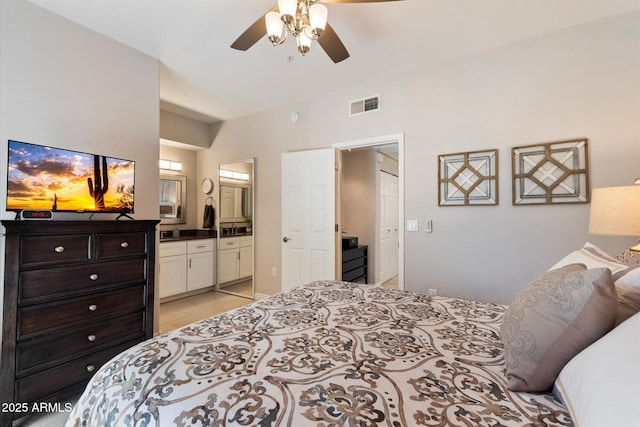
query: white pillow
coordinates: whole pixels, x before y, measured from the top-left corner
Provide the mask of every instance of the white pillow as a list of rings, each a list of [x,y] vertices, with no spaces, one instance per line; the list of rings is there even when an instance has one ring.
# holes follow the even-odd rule
[[[550,268],[552,270],[560,268],[570,264],[579,263],[584,264],[588,269],[601,268],[609,268],[612,273],[612,278],[616,287],[619,302],[617,324],[623,321],[640,310],[640,265],[629,265],[621,263],[601,249],[588,242],[582,248],[571,253]]]
[[[640,419],[640,364],[637,359],[640,352],[640,313],[637,313],[574,357],[562,370],[555,382],[554,393],[564,402],[570,413],[576,426],[585,427],[637,427]]]
[[[627,269],[629,266],[619,262],[614,258],[596,246],[588,242],[582,248],[573,252],[572,252],[548,270],[552,270],[560,268],[569,264],[580,263],[585,265],[587,269],[600,268],[609,268],[613,274]]]

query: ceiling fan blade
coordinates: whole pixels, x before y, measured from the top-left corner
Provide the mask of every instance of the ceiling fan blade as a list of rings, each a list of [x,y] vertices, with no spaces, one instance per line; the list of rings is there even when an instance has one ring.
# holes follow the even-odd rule
[[[403,0],[321,0],[322,3],[369,3],[380,2],[401,1],[405,1]]]
[[[235,40],[231,46],[234,49],[246,51],[251,47],[265,35],[267,34],[265,19],[264,15],[258,19],[249,27]],[[278,7],[274,7],[270,11],[266,12],[276,11]]]
[[[334,63],[338,63],[348,58],[350,55],[346,48],[332,27],[327,22],[324,34],[317,40],[320,45],[327,54],[333,61]]]

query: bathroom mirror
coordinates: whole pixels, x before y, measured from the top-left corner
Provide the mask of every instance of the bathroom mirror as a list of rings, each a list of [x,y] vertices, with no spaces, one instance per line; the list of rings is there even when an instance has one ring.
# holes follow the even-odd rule
[[[161,224],[182,224],[186,223],[186,177],[177,175],[160,175],[159,202],[159,215]]]
[[[231,184],[220,185],[220,216],[222,222],[247,221],[250,221],[251,213],[251,186],[244,186],[240,184],[235,185]]]
[[[220,182],[218,186],[219,205],[218,234],[218,261],[217,268],[218,274],[217,287],[219,291],[253,299],[255,294],[254,263],[254,222],[254,177],[255,159],[249,159],[219,166],[219,176]]]

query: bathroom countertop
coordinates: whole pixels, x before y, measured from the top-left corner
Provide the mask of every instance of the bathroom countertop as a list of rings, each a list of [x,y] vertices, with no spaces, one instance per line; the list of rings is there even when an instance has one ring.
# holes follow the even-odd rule
[[[182,241],[202,239],[217,238],[217,234],[216,230],[179,230],[179,234],[176,236],[173,235],[173,230],[160,230],[160,242],[167,242]],[[162,234],[165,232],[171,233],[169,237],[162,237]]]

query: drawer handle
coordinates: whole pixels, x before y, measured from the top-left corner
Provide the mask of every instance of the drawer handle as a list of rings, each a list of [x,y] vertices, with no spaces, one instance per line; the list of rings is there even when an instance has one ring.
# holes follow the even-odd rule
[[[91,334],[87,336],[88,341],[93,342],[95,341],[97,337],[96,336],[95,334]]]
[[[60,253],[64,252],[65,249],[64,246],[58,246],[54,248],[54,250],[56,253]]]
[[[234,242],[228,242],[225,244],[230,245],[234,245]]]
[[[98,308],[98,306],[94,304],[92,304],[88,306],[88,309],[93,312],[97,310]]]
[[[89,276],[90,280],[95,281],[98,279],[98,275],[94,273],[95,274],[92,274]]]
[[[121,242],[120,245],[122,248],[127,248],[129,246],[128,242],[124,241],[126,242]]]
[[[95,370],[95,366],[90,364],[86,366],[86,371],[89,372],[93,372]]]
[[[204,248],[207,246],[205,245],[197,245],[197,248]]]

